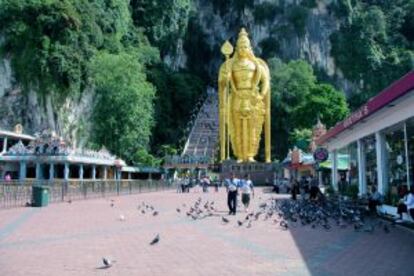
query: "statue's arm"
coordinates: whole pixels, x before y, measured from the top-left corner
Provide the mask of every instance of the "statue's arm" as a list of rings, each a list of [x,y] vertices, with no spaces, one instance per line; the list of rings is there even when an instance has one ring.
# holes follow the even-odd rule
[[[260,66],[262,71],[261,78],[261,95],[263,98],[266,97],[270,90],[270,73],[269,69],[267,65],[263,60],[259,59]]]

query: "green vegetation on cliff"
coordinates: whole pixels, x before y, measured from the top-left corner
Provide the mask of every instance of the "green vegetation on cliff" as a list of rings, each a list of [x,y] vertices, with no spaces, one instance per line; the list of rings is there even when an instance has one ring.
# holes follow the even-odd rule
[[[359,85],[349,103],[354,109],[397,79],[414,68],[414,0],[398,0],[389,1],[381,0],[340,0],[331,6],[332,10],[344,19],[340,29],[332,35],[332,53],[338,66],[342,71],[345,77]]]
[[[183,35],[186,29],[186,15],[189,9],[190,0],[174,1],[167,5],[162,1],[131,1],[131,6],[125,0],[0,0],[0,31],[4,39],[2,43],[2,51],[11,57],[13,70],[17,81],[26,89],[32,89],[44,95],[52,93],[63,101],[66,97],[79,95],[87,88],[95,87],[96,99],[92,117],[93,127],[91,145],[98,148],[104,145],[111,151],[130,162],[137,163],[153,163],[153,157],[148,154],[151,138],[154,149],[163,144],[171,144],[177,146],[177,137],[181,135],[191,112],[192,107],[204,88],[197,79],[186,73],[173,73],[168,67],[155,73],[155,68],[160,67],[159,50],[150,44],[146,36],[147,34],[153,44],[163,49],[173,40]],[[154,86],[146,79],[149,74]],[[162,129],[170,135],[162,135]],[[183,110],[177,112],[177,105]],[[172,120],[175,124],[167,124]],[[145,18],[142,13],[144,8]]]

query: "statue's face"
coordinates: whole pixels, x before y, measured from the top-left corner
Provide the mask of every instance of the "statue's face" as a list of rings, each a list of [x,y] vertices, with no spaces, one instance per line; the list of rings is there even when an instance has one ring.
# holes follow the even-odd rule
[[[248,43],[240,43],[237,48],[238,53],[239,57],[243,58],[247,58],[251,52],[250,44],[249,46]]]

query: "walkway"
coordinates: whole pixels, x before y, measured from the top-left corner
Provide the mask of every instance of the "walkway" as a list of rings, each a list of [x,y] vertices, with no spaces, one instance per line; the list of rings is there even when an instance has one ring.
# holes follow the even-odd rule
[[[231,221],[225,226],[221,221],[221,215],[226,213],[225,192],[221,192],[179,194],[169,191],[73,202],[50,205],[46,208],[25,208],[0,210],[0,275],[143,275],[413,275],[414,265],[412,258],[414,247],[414,234],[406,229],[392,228],[389,234],[379,229],[373,233],[355,232],[350,227],[343,229],[335,228],[330,232],[301,226],[284,231],[270,220],[260,219],[249,228],[237,225],[237,220],[246,217],[243,211],[235,216],[227,216]],[[189,209],[182,204],[191,205],[198,197],[202,197],[202,202],[215,200],[217,215],[200,220],[193,220],[182,213],[177,213],[176,208]],[[102,269],[102,256],[118,261],[111,268]],[[154,217],[148,208],[136,208],[143,203],[153,206],[160,214]],[[258,192],[254,201],[255,206],[271,195]],[[158,244],[150,247],[149,243],[158,232],[161,238]],[[114,199],[112,208],[110,199]],[[145,214],[141,213],[142,209],[146,210]]]

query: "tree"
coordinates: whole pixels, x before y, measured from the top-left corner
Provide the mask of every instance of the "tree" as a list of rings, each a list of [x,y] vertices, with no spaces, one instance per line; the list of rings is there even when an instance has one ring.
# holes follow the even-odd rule
[[[130,162],[137,162],[141,161],[137,153],[147,151],[151,134],[151,130],[154,124],[153,117],[153,102],[155,94],[155,88],[146,80],[143,65],[138,62],[139,58],[139,54],[132,52],[133,53],[112,54],[105,52],[100,52],[95,56],[91,66],[94,73],[94,79],[98,95],[96,106],[93,113],[93,138],[95,143],[104,145],[111,151]]]
[[[309,132],[305,129],[311,129],[315,123],[318,115],[328,126],[332,126],[338,121],[343,119],[349,112],[344,94],[328,84],[318,84],[311,65],[302,60],[292,61],[288,63],[284,63],[278,59],[271,59],[269,63],[271,78],[272,108],[272,140],[273,150],[276,154],[276,158],[280,159],[284,158],[289,148],[293,146],[298,140],[299,136],[304,139]]]
[[[337,90],[330,84],[317,84],[310,89],[310,93],[306,95],[304,101],[298,108],[295,114],[296,125],[302,127],[308,127],[313,125],[317,122],[315,116],[319,115],[321,119],[327,127],[331,127],[343,119],[348,115],[349,111],[346,100],[345,95],[341,92]]]
[[[271,95],[272,135],[272,142],[273,150],[276,154],[276,158],[282,160],[285,156],[290,145],[289,138],[290,134],[296,126],[295,124],[297,121],[295,115],[298,108],[304,101],[306,96],[315,83],[316,79],[311,66],[303,60],[293,61],[286,64],[277,58],[269,60],[269,64],[271,76]]]
[[[153,138],[151,142],[152,151],[157,153],[161,145],[170,145],[177,149],[181,146],[180,141],[183,137],[187,123],[191,120],[190,115],[195,111],[194,107],[197,101],[205,90],[205,84],[195,75],[185,72],[173,72],[167,67],[161,64],[157,64],[148,71],[149,77],[149,81],[154,84],[157,90],[157,96],[155,100],[155,126],[153,132]]]

